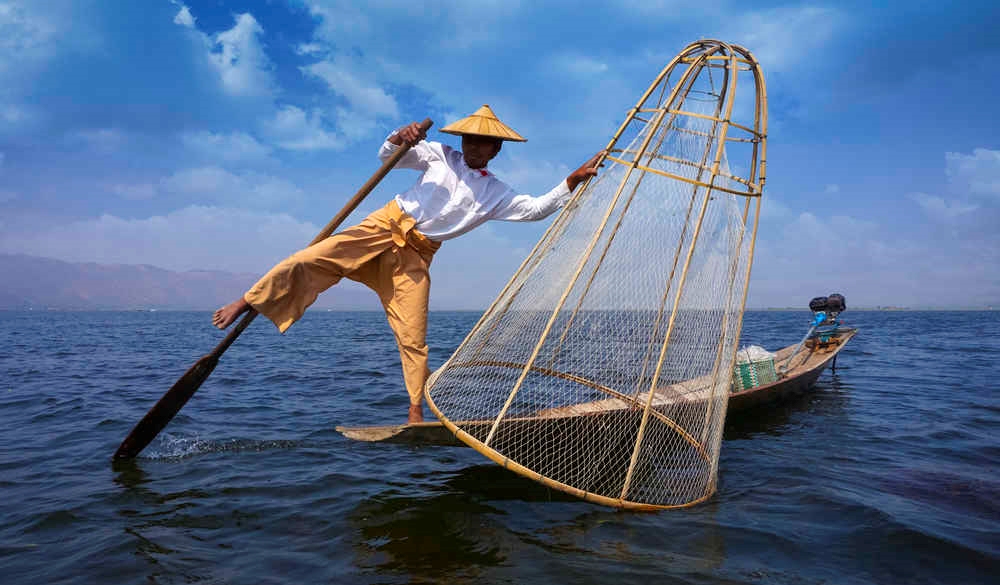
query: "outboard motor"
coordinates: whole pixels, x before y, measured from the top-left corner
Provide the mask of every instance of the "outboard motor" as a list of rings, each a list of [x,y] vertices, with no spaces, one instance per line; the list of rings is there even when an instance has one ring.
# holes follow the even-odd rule
[[[839,314],[846,309],[846,301],[843,295],[835,293],[828,296],[815,297],[809,301],[809,308],[813,313],[813,320],[809,329],[805,336],[788,356],[782,364],[777,367],[778,372],[783,375],[787,372],[789,364],[793,356],[797,355],[802,346],[808,342],[809,347],[814,347],[818,344],[827,344],[833,336],[837,334],[840,323],[838,319]]]
[[[828,342],[832,334],[836,332],[840,325],[839,314],[846,309],[846,300],[844,296],[838,293],[834,293],[824,297],[818,297],[813,299],[810,303],[810,309],[820,299],[825,299],[825,306],[824,310],[817,312],[814,308],[814,320],[813,325],[815,330],[815,335],[823,343]]]
[[[828,296],[822,297],[815,297],[809,303],[809,308],[814,314],[813,326],[827,325],[831,325],[835,326],[839,324],[838,317],[840,313],[846,310],[846,300],[844,296],[838,293],[833,293]]]
[[[814,313],[814,317],[812,325],[814,327],[818,326],[827,320],[827,314],[826,312],[828,307],[829,301],[828,297],[814,297],[809,303],[809,309]]]
[[[836,293],[827,296],[827,307],[826,309],[835,319],[838,314],[846,309],[846,300],[843,295]]]

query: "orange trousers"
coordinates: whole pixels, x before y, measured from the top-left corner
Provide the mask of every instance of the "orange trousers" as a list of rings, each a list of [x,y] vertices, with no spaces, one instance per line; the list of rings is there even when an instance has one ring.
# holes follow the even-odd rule
[[[429,374],[426,339],[428,300],[430,285],[429,268],[433,255],[441,245],[413,229],[416,220],[402,212],[394,200],[382,208],[372,213],[360,223],[296,253],[276,265],[245,294],[244,298],[253,308],[273,322],[283,334],[323,292],[344,277],[364,284],[378,294],[398,345],[406,387],[412,404],[421,404],[424,385]]]

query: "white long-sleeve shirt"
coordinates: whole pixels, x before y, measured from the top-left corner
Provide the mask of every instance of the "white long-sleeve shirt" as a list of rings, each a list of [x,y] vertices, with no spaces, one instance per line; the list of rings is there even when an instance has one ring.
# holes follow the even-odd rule
[[[437,142],[419,141],[396,164],[396,168],[407,168],[422,171],[422,175],[410,189],[395,196],[396,201],[404,212],[416,220],[415,228],[431,240],[442,241],[456,237],[469,231],[489,220],[528,221],[543,219],[558,209],[569,200],[571,193],[565,180],[545,195],[536,197],[517,193],[485,169],[472,169],[465,162],[461,152]],[[379,158],[385,161],[400,147],[386,140],[379,151]]]

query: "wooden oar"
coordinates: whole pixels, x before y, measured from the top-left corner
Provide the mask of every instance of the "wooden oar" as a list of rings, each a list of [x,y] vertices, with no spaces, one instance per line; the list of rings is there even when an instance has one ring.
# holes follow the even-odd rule
[[[160,399],[137,424],[123,441],[114,455],[114,459],[132,459],[141,452],[171,420],[213,371],[222,355],[258,314],[255,310],[251,309],[222,341],[208,354],[199,359]],[[404,144],[390,157],[313,240],[310,245],[314,244],[330,236],[333,232],[375,187],[406,153],[410,147]],[[433,123],[429,118],[420,123],[420,127],[425,133]]]

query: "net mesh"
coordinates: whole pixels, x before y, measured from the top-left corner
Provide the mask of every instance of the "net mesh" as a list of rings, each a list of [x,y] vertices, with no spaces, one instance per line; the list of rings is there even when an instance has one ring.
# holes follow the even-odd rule
[[[747,50],[715,40],[691,44],[664,69],[610,141],[604,171],[579,190],[451,358],[430,377],[425,391],[432,410],[466,443],[507,467],[559,489],[605,504],[628,507],[674,507],[700,502],[714,493],[720,443],[753,250],[762,184],[765,123],[763,80],[756,62]],[[737,99],[737,87],[754,99]]]

